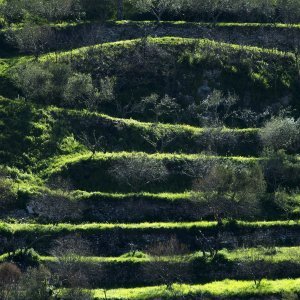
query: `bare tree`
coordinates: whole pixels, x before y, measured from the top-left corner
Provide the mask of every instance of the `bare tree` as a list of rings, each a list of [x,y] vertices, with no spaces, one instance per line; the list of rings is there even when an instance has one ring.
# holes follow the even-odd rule
[[[42,192],[42,193],[32,198],[29,202],[27,206],[28,211],[32,213],[38,217],[45,222],[48,221],[52,222],[57,223],[65,221],[78,221],[82,219],[84,206],[82,202],[71,199],[71,195],[67,195],[63,193],[59,192]]]
[[[225,95],[225,94],[218,90],[214,90],[199,104],[203,112],[200,116],[202,120],[202,124],[206,126],[223,126],[225,121],[230,117],[233,113],[232,107],[237,103],[238,99],[236,95],[232,94]]]
[[[101,135],[97,135],[96,131],[94,129],[91,135],[86,132],[82,132],[80,136],[78,137],[79,139],[88,150],[92,152],[91,158],[93,158],[95,156],[96,152],[101,151],[105,153],[106,151],[106,142],[105,137]]]
[[[196,159],[194,160],[185,160],[183,161],[182,170],[182,174],[194,180],[198,179],[199,178],[204,178],[211,170],[215,165],[217,163],[212,159]]]
[[[91,256],[91,246],[89,242],[79,235],[71,234],[64,237],[59,238],[55,240],[51,249],[51,255],[55,257],[56,261],[52,266],[54,273],[58,275],[60,279],[62,286],[67,286],[72,288],[85,287],[89,287],[90,283],[90,279],[88,275],[87,271],[91,271],[85,268],[84,261],[81,259],[86,256]],[[99,271],[99,276],[101,275]]]
[[[148,280],[161,283],[165,285],[167,290],[172,293],[173,296],[176,296],[177,292],[173,288],[173,283],[180,283],[188,281],[189,277],[189,273],[188,262],[182,257],[176,260],[176,262],[169,261],[165,259],[167,255],[169,260],[173,258],[177,255],[181,255],[187,253],[188,250],[187,247],[179,242],[176,237],[171,237],[169,240],[163,241],[159,243],[148,248],[147,252],[151,254],[151,261],[145,264],[143,270],[145,275]]]
[[[149,246],[147,249],[147,253],[151,254],[150,255],[159,257],[166,256],[174,256],[183,255],[188,253],[188,247],[184,244],[180,243],[176,236],[171,236],[170,238],[164,241],[159,242]]]
[[[222,248],[222,233],[219,232],[214,236],[207,237],[201,230],[199,230],[196,236],[196,244],[199,249],[204,257],[207,257],[207,253],[208,253],[210,258],[214,260],[215,257]]]
[[[262,170],[259,165],[248,166],[242,165],[234,165],[232,162],[227,164],[215,164],[204,177],[201,177],[195,180],[193,188],[196,193],[192,193],[191,200],[197,202],[203,206],[203,215],[208,216],[212,215],[216,221],[218,221],[221,225],[223,217],[237,218],[246,217],[253,218],[257,216],[260,210],[260,199],[266,188],[266,186]]]
[[[250,276],[253,281],[256,288],[259,288],[263,279],[267,278],[267,276],[271,274],[270,264],[271,256],[267,261],[262,252],[257,249],[253,249],[253,250],[246,249],[247,253],[246,254],[241,261],[238,266],[238,270],[239,274],[243,274],[245,276]]]
[[[163,15],[167,12],[175,12],[175,13],[179,12],[182,7],[184,1],[180,0],[131,0],[132,5],[140,12],[143,13],[151,13],[156,17],[158,22],[160,22],[162,18]]]
[[[118,20],[123,20],[124,16],[123,14],[124,8],[124,0],[117,0],[118,2],[118,7],[117,12]]]
[[[136,191],[146,187],[146,186],[155,182],[160,182],[165,180],[168,175],[168,172],[164,164],[161,160],[148,158],[146,155],[140,155],[138,156],[132,156],[124,158],[119,161],[115,163],[109,171],[110,175],[120,184],[125,185],[129,187],[134,191]]]
[[[167,147],[177,138],[177,134],[173,131],[162,128],[160,128],[157,124],[153,124],[152,126],[151,124],[151,130],[144,132],[141,133],[141,137],[152,147],[155,152],[164,152]]]

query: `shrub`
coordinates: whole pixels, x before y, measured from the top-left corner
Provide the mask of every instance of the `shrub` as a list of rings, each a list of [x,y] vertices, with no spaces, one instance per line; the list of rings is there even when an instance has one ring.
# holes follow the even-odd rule
[[[23,53],[28,53],[34,55],[36,59],[42,54],[49,51],[55,42],[54,30],[48,25],[33,25],[30,23],[26,23],[22,28],[17,30],[13,28],[13,29],[6,31],[6,37],[9,43],[10,43],[17,48]]]
[[[262,195],[265,191],[266,185],[261,167],[257,164],[251,166],[235,165],[231,162],[226,164],[214,164],[206,174],[204,174],[194,181],[194,190],[197,193],[192,193],[191,199],[201,204],[201,211],[204,217],[212,217],[221,223],[224,217],[233,218],[252,218],[258,215],[260,208],[260,200]]]
[[[46,69],[41,65],[37,63],[29,63],[31,64],[22,65],[14,69],[12,73],[13,80],[15,84],[22,92],[25,97],[30,100],[46,102],[51,99],[52,87],[52,83],[53,75],[50,71]]]
[[[14,264],[5,262],[5,263],[0,264],[0,287],[4,285],[14,284],[15,283],[20,279],[21,275],[21,270]]]
[[[281,150],[285,150],[289,152],[297,152],[300,148],[300,120],[295,121],[293,118],[287,118],[277,117],[279,118],[274,118],[265,124],[264,128],[262,128],[260,132],[260,136],[265,147],[276,151]]]
[[[265,153],[265,157],[268,157],[263,162],[264,175],[268,184],[268,189],[273,192],[279,188],[289,188],[291,189],[299,187],[300,173],[300,164],[298,159],[293,155],[288,155],[283,150],[278,152],[268,151]]]
[[[20,22],[30,20],[36,22],[43,20],[53,21],[71,19],[79,19],[82,15],[82,11],[80,3],[80,0],[44,0],[40,1],[34,0],[5,0],[1,5],[1,11],[4,17],[9,23],[14,22]]]
[[[13,69],[11,73],[13,81],[18,89],[22,92],[23,96],[29,100],[35,101],[39,103],[43,102],[46,103],[56,103],[60,101],[66,88],[67,83],[71,75],[72,71],[70,64],[49,62],[43,63],[32,62],[25,64],[21,65]]]
[[[126,185],[131,188],[131,190],[135,191],[155,182],[161,182],[168,176],[168,172],[164,164],[161,160],[155,160],[149,159],[146,155],[142,155],[138,157],[130,157],[124,158],[115,164],[109,171],[110,175],[114,177],[118,183],[122,185]]]
[[[33,249],[20,249],[9,255],[9,260],[10,260],[19,266],[20,268],[25,269],[29,267],[35,267],[39,266],[40,262],[40,257],[38,253]]]
[[[13,208],[17,205],[17,202],[18,198],[16,193],[13,189],[13,184],[11,180],[7,178],[2,174],[2,176],[0,172],[0,210],[7,210]]]
[[[12,291],[8,300],[50,300],[53,293],[53,290],[51,274],[45,267],[40,267],[38,268],[32,268],[28,269],[26,273],[23,275],[13,291]]]
[[[65,103],[74,107],[78,107],[80,108],[84,107],[93,110],[98,107],[99,98],[99,94],[98,90],[94,87],[92,78],[90,74],[84,74],[78,73],[70,77],[65,88],[65,91],[63,96]]]
[[[72,200],[70,196],[62,193],[49,193],[45,192],[32,198],[28,205],[33,211],[42,221],[61,222],[68,220],[74,221],[81,220],[83,212],[83,207],[82,203]]]
[[[177,12],[182,8],[183,2],[182,0],[131,0],[130,2],[139,13],[150,13],[154,15],[157,20],[157,21],[161,21],[163,15],[167,12]]]

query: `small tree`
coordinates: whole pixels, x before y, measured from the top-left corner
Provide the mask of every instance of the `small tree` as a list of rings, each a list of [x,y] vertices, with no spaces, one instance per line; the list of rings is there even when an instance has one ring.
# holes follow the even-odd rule
[[[299,187],[299,179],[300,175],[299,173],[299,169],[294,167],[299,164],[297,157],[294,155],[288,155],[282,150],[276,152],[272,151],[265,151],[264,155],[267,159],[263,160],[263,167],[265,176],[268,186],[269,191],[273,192],[281,188],[286,188],[290,189]]]
[[[5,211],[5,210],[13,208],[17,204],[18,196],[17,198],[17,193],[14,191],[13,184],[12,180],[6,177],[4,173],[2,175],[0,169],[0,209]]]
[[[219,19],[222,14],[223,13],[229,10],[229,9],[232,5],[232,2],[229,0],[206,0],[208,1],[204,1],[204,5],[203,7],[204,11],[208,14],[210,21],[212,21],[214,24],[218,22]]]
[[[47,103],[55,103],[60,102],[61,99],[68,81],[72,73],[71,67],[69,64],[49,62],[45,63],[31,62],[29,63],[20,65],[12,69],[11,76],[15,84],[21,91],[23,96],[28,99],[33,100],[40,103],[42,102]]]
[[[47,20],[52,22],[60,20],[73,19],[78,20],[83,14],[82,9],[80,4],[80,0],[39,0],[41,1],[33,0],[5,0],[4,3],[1,3],[1,11],[4,17],[9,23],[14,22],[30,21],[36,23]]]
[[[148,97],[143,98],[141,101],[140,105],[140,109],[141,113],[150,112],[154,114],[156,123],[161,119],[173,120],[177,121],[180,113],[180,107],[175,98],[172,98],[168,95],[163,96],[165,97],[161,97],[157,94],[153,94]]]
[[[158,127],[158,125],[154,123],[151,127],[151,131],[141,132],[141,137],[152,147],[155,152],[164,152],[167,147],[177,138],[177,134],[175,132],[162,128]]]
[[[208,252],[210,259],[214,259],[218,253],[222,248],[221,241],[222,243],[222,234],[219,232],[214,236],[207,237],[200,229],[196,235],[196,240],[195,242],[197,246],[201,252],[204,258],[206,258]]]
[[[232,94],[225,95],[225,94],[218,90],[213,90],[200,104],[203,113],[199,116],[202,120],[203,125],[208,126],[222,126],[227,119],[233,114],[232,107],[237,103],[238,99],[236,95]]]
[[[94,129],[91,135],[86,132],[83,132],[79,137],[79,139],[88,150],[92,152],[91,158],[93,158],[95,156],[96,152],[101,151],[105,153],[106,151],[106,144],[105,137],[103,136],[97,135],[96,131]]]
[[[256,288],[258,288],[261,286],[262,280],[271,274],[270,263],[270,261],[267,261],[264,256],[260,249],[255,249],[251,250],[247,249],[246,255],[244,257],[238,267],[238,272],[239,274],[243,274],[245,276],[249,276],[253,281]]]
[[[100,79],[99,86],[99,98],[100,98],[102,102],[114,102],[116,99],[115,94],[116,82],[116,78],[114,77],[107,77],[107,76],[105,77]]]
[[[196,141],[199,146],[204,146],[207,148],[205,149],[208,153],[223,154],[232,154],[233,150],[234,150],[238,143],[238,139],[237,135],[235,131],[224,130],[224,128],[218,127],[214,128],[205,128],[205,130],[200,134],[198,139]]]
[[[53,76],[49,70],[43,68],[43,66],[36,63],[30,63],[25,65],[21,65],[12,70],[12,76],[13,80],[17,87],[21,89],[24,96],[28,99],[38,101],[43,101],[45,102],[51,99],[52,89],[52,83]]]
[[[130,1],[135,8],[136,8],[138,12],[143,13],[151,13],[156,17],[158,22],[160,22],[162,18],[163,15],[167,12],[173,12],[178,13],[182,7],[184,1],[180,0],[130,0]]]
[[[9,42],[17,46],[17,47],[21,52],[26,53],[32,54],[37,59],[42,54],[50,50],[53,44],[54,36],[54,32],[52,28],[48,25],[37,25],[30,23],[26,23],[22,28],[17,30],[13,29],[7,31],[6,36]]]
[[[124,0],[117,0],[118,4],[117,2],[117,14],[118,20],[123,20],[124,16],[123,17],[124,5]]]
[[[298,219],[299,217],[299,202],[295,194],[297,194],[297,191],[293,192],[295,193],[289,192],[283,188],[278,188],[274,193],[274,202],[275,206],[280,212],[283,217],[287,220]]]
[[[272,119],[265,124],[264,128],[261,129],[260,134],[261,139],[265,148],[268,148],[276,151],[281,150],[285,150],[291,152],[297,152],[300,148],[300,120],[295,120],[292,118],[286,118],[278,117]]]
[[[5,21],[9,23],[20,22],[24,17],[25,12],[24,7],[24,2],[23,2],[19,0],[4,0],[6,1],[2,1],[0,5],[0,12],[3,17],[4,17]]]
[[[146,278],[151,281],[158,282],[166,285],[166,288],[174,297],[176,292],[173,288],[173,283],[181,283],[184,281],[186,282],[189,278],[188,262],[182,258],[176,260],[176,263],[172,262],[169,262],[164,259],[166,256],[172,259],[174,256],[179,255],[186,254],[188,250],[187,247],[179,242],[176,237],[172,237],[169,239],[161,242],[148,248],[147,252],[151,254],[151,261],[146,263],[143,268],[144,273]]]
[[[85,239],[79,235],[72,234],[67,236],[59,238],[53,244],[51,250],[51,254],[58,260],[53,266],[54,273],[58,275],[63,286],[67,286],[76,289],[80,287],[89,287],[91,279],[87,275],[87,271],[82,260],[82,257],[87,256],[91,256],[92,251],[90,243]],[[100,276],[100,272],[97,274]]]
[[[215,220],[221,224],[224,217],[236,218],[245,217],[253,218],[258,214],[260,206],[259,200],[265,191],[266,186],[262,170],[258,165],[249,166],[239,165],[232,164],[215,164],[204,177],[201,177],[195,180],[193,188],[196,193],[192,193],[191,199],[201,204],[204,216],[213,216]]]
[[[77,221],[82,219],[83,213],[83,203],[75,200],[71,199],[71,195],[67,195],[64,193],[58,192],[54,193],[46,192],[42,192],[41,194],[34,197],[30,200],[27,207],[37,216],[44,222],[52,222],[57,223],[65,221]]]
[[[63,0],[65,1],[57,0],[52,0],[34,1],[30,0],[28,5],[29,10],[33,15],[37,15],[50,21],[55,21],[69,19],[73,19],[78,20],[83,14],[82,9],[80,4],[80,0]]]
[[[38,268],[29,269],[20,279],[18,283],[15,287],[8,299],[15,300],[15,299],[30,300],[34,299],[37,300],[50,300],[54,290],[53,282],[54,284],[54,279],[48,269],[42,266]]]
[[[115,179],[119,184],[127,186],[132,190],[135,191],[139,190],[155,182],[160,182],[166,179],[168,172],[164,164],[161,160],[151,159],[144,155],[137,156],[132,156],[124,158],[114,164],[112,168],[109,171],[110,175],[115,178]]]
[[[92,78],[90,74],[77,73],[70,77],[65,88],[64,97],[65,103],[72,106],[77,107],[85,107],[90,110],[93,110],[97,109],[99,102],[99,93],[98,89],[94,87]]]

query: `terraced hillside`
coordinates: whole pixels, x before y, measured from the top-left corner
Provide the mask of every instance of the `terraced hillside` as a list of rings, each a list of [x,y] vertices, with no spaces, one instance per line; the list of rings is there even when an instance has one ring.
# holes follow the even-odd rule
[[[298,299],[300,295],[300,59],[300,6],[297,0],[235,1],[229,5],[229,1],[172,0],[42,0],[0,0],[0,300],[107,299]]]

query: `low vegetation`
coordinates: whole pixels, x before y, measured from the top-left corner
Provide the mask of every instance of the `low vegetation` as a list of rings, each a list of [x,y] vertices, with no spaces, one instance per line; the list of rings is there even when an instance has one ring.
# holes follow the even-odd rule
[[[207,0],[0,0],[0,300],[174,299],[298,299],[300,271],[300,195],[300,116],[299,112],[300,70],[300,9],[297,0],[245,1]]]

